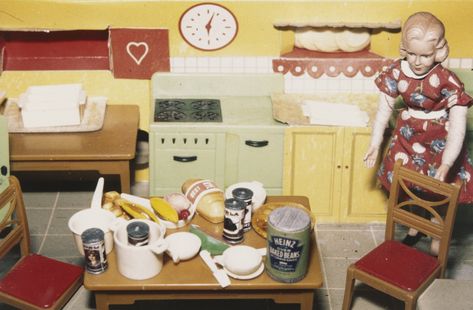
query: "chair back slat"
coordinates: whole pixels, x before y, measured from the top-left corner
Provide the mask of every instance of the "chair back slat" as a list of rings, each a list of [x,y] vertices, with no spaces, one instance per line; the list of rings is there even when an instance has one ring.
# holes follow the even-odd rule
[[[30,239],[28,223],[23,198],[23,196],[19,182],[14,176],[9,176],[9,185],[0,195],[0,209],[9,208],[4,217],[0,223],[0,232],[6,232],[6,234],[0,241],[0,259],[11,250],[16,245],[20,243],[21,255],[24,256],[30,253]]]
[[[394,238],[394,231],[397,224],[418,230],[435,239],[440,240],[440,248],[437,258],[442,267],[442,275],[444,273],[452,231],[457,209],[460,187],[454,184],[449,184],[411,170],[402,166],[398,160],[395,165],[388,204],[387,220],[386,225],[386,239],[390,240]],[[424,211],[422,214],[418,211]],[[435,220],[430,219],[432,216]]]

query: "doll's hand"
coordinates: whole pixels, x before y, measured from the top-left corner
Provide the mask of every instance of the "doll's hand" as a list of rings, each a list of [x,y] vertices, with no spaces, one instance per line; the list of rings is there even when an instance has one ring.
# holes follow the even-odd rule
[[[441,164],[437,170],[435,175],[434,178],[440,180],[440,181],[444,181],[446,176],[447,176],[448,172],[450,168],[450,166],[445,164]]]
[[[368,168],[372,168],[376,162],[378,156],[379,148],[374,146],[370,146],[367,151],[363,159],[364,162],[366,167]]]

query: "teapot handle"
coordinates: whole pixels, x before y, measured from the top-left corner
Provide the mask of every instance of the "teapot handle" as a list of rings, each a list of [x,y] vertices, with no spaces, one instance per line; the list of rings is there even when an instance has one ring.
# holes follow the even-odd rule
[[[150,244],[149,245],[150,250],[156,254],[159,255],[163,254],[168,248],[168,243],[165,239],[161,239],[157,241]]]

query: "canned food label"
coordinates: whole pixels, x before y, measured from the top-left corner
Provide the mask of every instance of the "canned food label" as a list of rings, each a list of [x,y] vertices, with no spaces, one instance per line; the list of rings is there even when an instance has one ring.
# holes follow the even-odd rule
[[[104,272],[107,269],[108,265],[105,249],[104,242],[94,242],[96,243],[84,244],[84,249],[86,264],[86,270],[91,273],[95,274]]]
[[[304,247],[304,245],[299,242],[299,240],[281,237],[279,236],[272,236],[269,242],[269,255],[271,266],[276,270],[283,272],[294,272],[297,270],[297,266],[301,258]]]
[[[209,180],[201,180],[192,184],[187,190],[185,194],[186,198],[194,205],[198,205],[198,204],[202,197],[203,197],[207,194],[215,192],[222,192],[222,190],[213,182]]]
[[[243,225],[243,221],[245,209],[236,210],[232,210],[227,207],[224,211],[224,220],[223,237],[227,240],[232,243],[238,243],[243,241],[243,232],[244,234]]]

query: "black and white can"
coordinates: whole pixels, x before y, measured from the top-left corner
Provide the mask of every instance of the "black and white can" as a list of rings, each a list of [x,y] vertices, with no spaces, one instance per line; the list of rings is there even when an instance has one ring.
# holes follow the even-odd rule
[[[108,264],[106,254],[104,237],[104,233],[101,229],[97,228],[89,228],[84,231],[81,235],[83,246],[85,258],[86,267],[86,271],[93,274],[99,274],[103,272],[108,268]]]
[[[252,207],[253,209],[252,199],[253,195],[253,191],[247,188],[241,187],[237,188],[235,188],[232,192],[233,198],[243,201],[245,204],[245,212],[243,222],[243,228],[244,232],[248,231],[251,229]]]
[[[126,228],[128,237],[128,244],[134,246],[143,246],[148,244],[149,240],[149,229],[150,231],[149,225],[144,222],[136,221],[135,222],[129,223]]]
[[[227,242],[234,244],[241,243],[244,239],[243,221],[246,207],[244,202],[240,200],[234,198],[230,198],[225,200],[224,220],[223,237]]]

